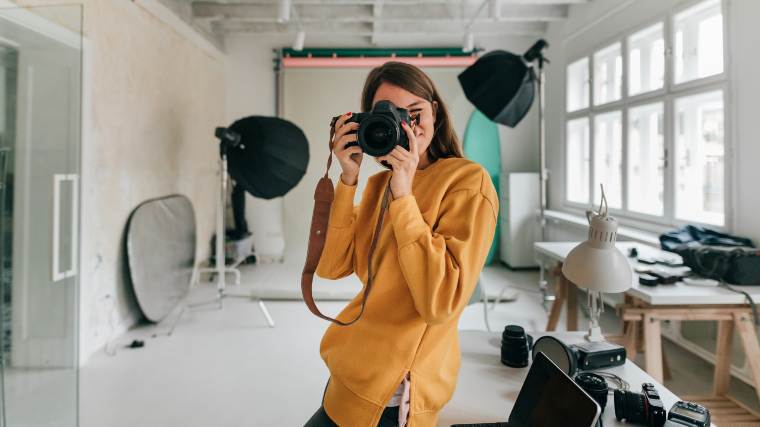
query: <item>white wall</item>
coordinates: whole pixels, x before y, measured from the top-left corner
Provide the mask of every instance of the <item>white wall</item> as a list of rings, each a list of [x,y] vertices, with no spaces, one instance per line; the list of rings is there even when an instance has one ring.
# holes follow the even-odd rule
[[[760,72],[760,58],[753,54],[760,39],[760,1],[724,0],[727,4],[726,27],[728,38],[728,65],[730,86],[726,111],[728,115],[726,135],[730,140],[735,152],[727,152],[729,186],[732,190],[734,206],[728,206],[726,212],[734,233],[748,236],[760,243],[760,219],[756,214],[760,201],[760,193],[753,187],[760,178],[760,168],[756,165],[760,159],[760,143],[756,140],[760,132],[760,122],[757,118],[757,101],[760,97],[760,82],[756,79]],[[660,19],[675,6],[690,4],[690,0],[598,0],[587,4],[571,6],[567,21],[550,24],[547,36],[551,46],[547,54],[552,61],[547,73],[547,166],[550,171],[549,194],[549,208],[562,210],[564,194],[563,162],[565,87],[564,70],[568,60],[576,57],[579,51],[602,43],[642,24]]]
[[[227,56],[226,66],[227,80],[227,119],[229,123],[242,117],[258,114],[265,115],[274,115],[275,90],[274,86],[273,49],[291,46],[292,40],[291,36],[277,37],[264,37],[241,34],[228,36],[225,40]],[[514,130],[500,125],[502,141],[502,161],[503,169],[510,172],[538,171],[537,116],[534,108]],[[282,252],[284,237],[282,233],[283,204],[279,200],[269,201],[249,197],[247,204],[247,215],[250,227],[254,234],[254,244],[257,251],[266,255]],[[535,42],[537,38],[529,37],[479,39],[476,44],[488,50],[501,49],[522,53]],[[363,44],[342,40],[321,39],[316,46],[347,47],[356,47]],[[434,46],[422,39],[416,46],[421,47]],[[319,169],[324,167],[323,161],[309,167]],[[360,88],[356,95],[357,101],[360,95]],[[307,222],[309,213],[304,213]],[[332,165],[335,170],[340,166]]]
[[[216,148],[213,143],[213,128],[224,119],[224,67],[221,60],[213,58],[135,3],[130,1],[86,0],[83,2],[85,47],[85,96],[91,96],[83,113],[91,119],[82,148],[82,212],[80,294],[80,365],[108,341],[136,323],[141,315],[125,272],[123,244],[123,236],[128,216],[136,206],[147,199],[178,193],[188,196],[194,205],[198,227],[198,259],[207,258],[214,221],[214,203],[216,191]],[[71,3],[65,0],[23,0],[16,3],[25,6]]]

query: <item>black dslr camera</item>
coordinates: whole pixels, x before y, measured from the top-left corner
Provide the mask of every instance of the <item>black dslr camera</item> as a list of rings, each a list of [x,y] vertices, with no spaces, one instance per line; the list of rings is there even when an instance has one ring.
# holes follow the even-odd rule
[[[411,125],[411,119],[407,109],[397,107],[389,101],[384,100],[376,103],[370,112],[362,113],[355,113],[347,119],[345,123],[358,122],[359,129],[348,133],[358,133],[358,142],[350,142],[345,147],[360,146],[364,152],[375,157],[384,156],[394,149],[397,144],[408,150],[410,149],[407,136],[401,125],[401,121]],[[340,116],[332,118],[331,127],[334,127],[335,123]]]
[[[652,383],[642,383],[642,393],[619,390],[614,390],[614,402],[615,414],[618,421],[625,420],[632,423],[639,423],[651,427],[662,427],[666,421],[666,413],[659,395]]]

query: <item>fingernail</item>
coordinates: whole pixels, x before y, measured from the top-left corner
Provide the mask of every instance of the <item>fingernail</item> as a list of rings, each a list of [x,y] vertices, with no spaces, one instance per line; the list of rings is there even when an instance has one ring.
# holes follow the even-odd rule
[[[348,112],[347,114],[349,117],[352,116],[352,112]]]

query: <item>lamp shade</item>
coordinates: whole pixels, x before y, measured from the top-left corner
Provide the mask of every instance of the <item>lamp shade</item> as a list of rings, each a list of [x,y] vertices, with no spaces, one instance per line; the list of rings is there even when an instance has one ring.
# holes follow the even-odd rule
[[[632,271],[628,260],[615,246],[618,226],[615,218],[605,215],[595,215],[591,221],[588,240],[573,248],[567,256],[562,267],[562,272],[566,278],[580,288],[607,293],[617,293],[622,292],[630,288],[632,283]]]

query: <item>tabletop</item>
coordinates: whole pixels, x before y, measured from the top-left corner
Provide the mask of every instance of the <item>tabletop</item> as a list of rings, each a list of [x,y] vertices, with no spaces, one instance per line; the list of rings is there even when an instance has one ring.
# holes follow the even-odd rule
[[[711,286],[688,285],[682,282],[670,285],[660,285],[653,287],[638,284],[638,276],[634,273],[632,287],[625,292],[651,305],[721,305],[747,304],[744,295],[722,288]],[[581,242],[537,242],[533,245],[536,253],[562,263],[570,251]],[[623,254],[627,254],[630,248],[635,247],[642,257],[665,259],[670,261],[681,262],[681,256],[650,246],[633,242],[617,242],[616,246]],[[760,300],[760,286],[734,286],[734,288],[749,293],[755,301]],[[632,262],[632,268],[637,264]]]
[[[510,368],[500,363],[500,334],[481,331],[459,331],[462,361],[456,390],[451,400],[442,410],[439,415],[439,426],[449,426],[456,423],[473,423],[506,421],[513,406],[529,368]],[[624,365],[603,370],[616,374],[630,384],[630,389],[640,393],[642,382],[654,383],[667,411],[679,399],[675,394],[653,379],[629,359]],[[585,332],[563,332],[553,333],[539,332],[530,334],[536,339],[544,335],[552,335],[568,344],[582,342]],[[602,415],[604,427],[630,425],[616,422],[613,399],[610,394],[605,410]]]

